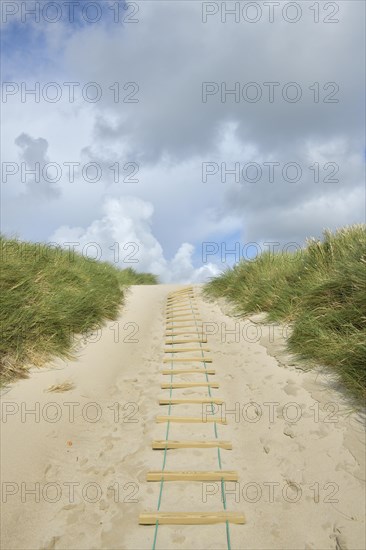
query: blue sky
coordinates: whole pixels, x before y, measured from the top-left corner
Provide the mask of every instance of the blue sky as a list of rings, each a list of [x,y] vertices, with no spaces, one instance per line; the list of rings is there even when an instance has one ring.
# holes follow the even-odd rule
[[[64,17],[57,23],[11,20],[2,28],[2,58],[3,80],[13,82],[20,90],[2,103],[2,159],[8,163],[17,163],[18,170],[3,187],[3,232],[25,239],[64,242],[78,241],[81,249],[90,241],[99,243],[105,258],[111,260],[113,243],[139,243],[139,269],[153,271],[167,281],[204,280],[226,267],[217,253],[202,265],[202,242],[225,243],[227,250],[253,241],[264,249],[263,242],[303,243],[307,236],[321,236],[323,229],[364,221],[364,72],[363,2],[339,2],[338,23],[325,24],[326,2],[320,2],[320,23],[315,23],[307,2],[302,4],[302,18],[295,24],[289,24],[278,11],[272,24],[264,16],[255,24],[229,19],[224,24],[218,12],[203,23],[201,2],[136,2],[138,23],[115,23],[107,2],[102,2],[101,21],[89,24],[82,16],[82,8],[91,3],[83,0],[78,7],[74,24]],[[41,96],[38,104],[29,96],[22,102],[21,85],[33,88],[38,81],[41,88],[54,81],[63,94],[55,104]],[[244,169],[249,162],[262,167],[262,180],[255,184],[230,176],[223,180],[221,167]],[[61,170],[59,181],[51,183],[47,177],[22,176],[37,163],[43,168],[55,162]],[[286,181],[283,170],[288,163],[297,163],[302,172],[299,182]],[[255,82],[263,97],[255,104],[243,99],[247,84]],[[99,101],[91,102],[82,95],[88,83],[95,83],[103,95]],[[93,183],[85,179],[84,169],[91,163],[100,167],[101,179]],[[284,100],[284,94],[294,81],[303,94],[297,103]],[[202,179],[203,165],[209,161],[221,169],[205,183]],[[203,82],[213,82],[219,91],[202,102]],[[126,165],[137,167],[135,184],[123,178]],[[78,82],[73,103],[68,102],[67,81]],[[267,181],[267,166],[272,162],[279,166],[273,182]],[[277,82],[275,101],[267,101],[268,82]],[[239,102],[230,93],[222,101],[222,89],[232,90],[238,84],[240,92]],[[74,182],[70,182],[65,164],[77,163]],[[122,177],[118,183],[113,182],[111,167],[118,164]],[[120,88],[119,102],[114,101],[115,82]],[[314,102],[314,85],[318,82],[319,102]],[[318,166],[319,182],[314,181],[314,165]],[[327,97],[336,97],[337,103],[327,102]],[[125,18],[131,12],[120,10]]]

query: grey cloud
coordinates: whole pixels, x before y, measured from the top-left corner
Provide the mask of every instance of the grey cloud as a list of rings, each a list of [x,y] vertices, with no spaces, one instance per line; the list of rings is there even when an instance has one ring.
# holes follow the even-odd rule
[[[94,122],[92,134],[74,128],[76,158],[70,156],[60,160],[87,160],[99,162],[108,176],[100,184],[89,186],[78,183],[64,191],[58,203],[50,204],[50,212],[44,226],[48,237],[60,225],[91,227],[93,220],[101,219],[100,206],[105,198],[121,199],[128,194],[153,204],[154,210],[151,220],[154,236],[161,245],[167,258],[171,258],[183,242],[196,243],[214,234],[224,237],[238,232],[241,226],[243,240],[303,240],[306,235],[321,234],[322,228],[362,221],[362,190],[364,166],[363,138],[364,124],[363,83],[364,2],[340,2],[339,24],[314,24],[309,17],[298,23],[221,24],[219,16],[205,24],[201,22],[201,2],[140,2],[139,24],[107,27],[102,25],[68,31],[63,37],[63,50],[49,51],[56,61],[53,70],[62,74],[62,81],[97,82],[103,87],[103,98],[99,103],[75,105],[85,118]],[[305,171],[302,182],[291,184],[278,175],[274,183],[224,183],[214,178],[204,185],[201,178],[202,162],[265,162],[269,160],[285,163],[296,160]],[[202,104],[201,87],[202,81],[225,82],[229,88],[237,82],[299,82],[305,99],[293,104],[280,99],[272,103],[263,100],[256,103],[228,101],[222,104],[219,93]],[[108,166],[116,162],[136,161],[140,163],[139,183],[133,186],[111,182]],[[339,183],[314,182],[307,167],[316,161],[339,163]],[[110,85],[117,81],[139,83],[138,103],[114,103]],[[31,163],[37,158],[46,158],[48,142],[27,137],[18,138],[24,160]],[[314,103],[308,85],[319,81],[321,94],[324,82],[339,83],[338,103]],[[52,106],[59,115],[58,121],[71,120],[74,112],[69,104],[56,104]],[[54,146],[51,129],[44,115],[42,130],[37,130]],[[67,139],[68,123],[61,127],[63,141],[59,140],[57,153]],[[36,212],[43,210],[40,200]]]
[[[67,62],[80,77],[88,81],[97,72],[100,81],[106,84],[116,81],[135,81],[140,85],[139,104],[114,104],[110,93],[99,106],[115,113],[117,124],[112,128],[100,120],[96,129],[99,138],[115,139],[117,135],[126,137],[143,157],[151,162],[167,152],[178,160],[196,154],[206,154],[214,145],[221,125],[229,121],[237,121],[240,139],[257,143],[262,150],[273,151],[301,143],[304,138],[325,139],[334,134],[343,136],[351,132],[360,138],[363,128],[362,64],[363,7],[361,2],[342,3],[341,20],[338,24],[315,24],[306,19],[294,25],[262,23],[244,26],[233,23],[222,24],[219,19],[204,25],[201,20],[201,3],[191,2],[186,4],[158,2],[151,7],[146,3],[140,4],[143,17],[135,27],[126,29],[121,48],[121,34],[114,29],[109,33],[97,32],[92,43],[87,32],[75,37],[68,46]],[[264,82],[297,82],[301,87],[304,99],[294,104],[284,101],[277,87],[275,103],[262,100],[257,103],[236,102],[231,98],[223,104],[218,93],[205,103],[201,102],[201,84],[205,82],[226,82],[228,89],[236,83],[258,82],[267,94]],[[336,82],[340,87],[338,104],[313,103],[313,91],[307,88],[314,82],[319,82],[322,98],[326,92],[321,89],[324,83]],[[92,69],[87,61],[91,56],[94,60]]]
[[[21,151],[20,155],[21,165],[25,163],[27,170],[35,170],[38,162],[39,166],[39,175],[32,177],[25,176],[26,191],[26,195],[37,198],[38,197],[43,197],[49,199],[54,199],[60,195],[60,190],[58,186],[49,180],[49,178],[43,176],[43,168],[48,162],[47,152],[49,144],[47,140],[43,138],[33,138],[25,133],[21,133],[15,140],[15,144],[20,147]],[[21,173],[25,171],[22,168]]]
[[[40,138],[35,139],[31,137],[25,133],[21,133],[15,140],[15,144],[19,146],[22,150],[22,157],[25,162],[29,165],[33,165],[37,162],[47,162],[47,158],[46,156],[48,148],[48,143],[46,139]]]

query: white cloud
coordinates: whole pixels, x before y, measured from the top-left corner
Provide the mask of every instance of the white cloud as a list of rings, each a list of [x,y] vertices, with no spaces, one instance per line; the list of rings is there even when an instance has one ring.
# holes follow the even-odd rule
[[[119,199],[107,199],[103,205],[103,217],[94,220],[88,228],[63,226],[57,229],[51,237],[50,241],[70,250],[74,250],[87,256],[110,262],[121,268],[131,267],[141,272],[151,272],[157,274],[162,282],[201,282],[218,273],[219,269],[211,262],[200,268],[193,267],[194,246],[188,243],[183,243],[170,262],[165,258],[162,247],[152,233],[152,223],[153,205],[135,197],[126,197]]]
[[[27,53],[19,64],[19,51],[9,54],[5,69],[17,80],[26,79],[29,89],[34,82],[58,81],[63,88],[63,99],[56,103],[21,101],[19,95],[12,96],[3,107],[3,128],[8,137],[2,144],[2,156],[4,161],[17,161],[19,152],[15,139],[22,134],[28,134],[31,141],[23,151],[32,161],[41,144],[48,143],[42,159],[52,162],[97,162],[103,167],[103,177],[96,183],[84,182],[79,172],[71,184],[65,174],[58,183],[59,195],[49,202],[45,193],[26,193],[19,178],[3,187],[5,209],[2,230],[32,240],[66,240],[95,241],[103,249],[104,259],[113,259],[112,243],[140,242],[138,269],[152,271],[168,281],[204,278],[218,268],[200,262],[200,248],[203,241],[233,242],[239,238],[243,241],[303,241],[306,236],[321,233],[322,228],[364,221],[362,205],[364,170],[363,132],[364,128],[363,74],[363,24],[364,2],[340,2],[339,24],[313,24],[314,11],[304,4],[302,20],[294,25],[283,22],[268,23],[264,16],[258,24],[236,23],[231,16],[223,25],[219,14],[203,25],[200,2],[139,2],[139,24],[113,25],[105,20],[95,25],[32,25],[32,41],[22,34]],[[297,81],[301,84],[305,100],[295,104],[282,101],[250,103],[230,101],[222,104],[219,93],[204,104],[201,99],[202,81],[226,82],[229,89],[236,82]],[[293,184],[285,181],[280,171],[273,183],[236,183],[229,175],[225,183],[219,174],[202,183],[202,162],[211,162],[217,165],[254,162],[262,164],[269,161],[284,163],[297,162],[303,167],[303,181]],[[309,85],[317,81],[324,96],[323,84],[329,80],[339,83],[338,104],[314,103]],[[118,162],[123,166],[129,161],[139,164],[138,183],[113,182],[110,166]],[[136,81],[139,85],[138,103],[114,102],[109,86],[118,81],[123,96],[123,83]],[[316,162],[320,164],[337,163],[339,183],[314,182],[310,166]],[[102,100],[94,104],[79,98],[83,83],[95,81],[103,88]],[[78,81],[75,104],[67,101],[63,82]],[[322,20],[328,14],[320,4]],[[134,251],[120,251],[120,257]],[[45,41],[36,42],[43,32]],[[322,170],[321,179],[331,172]],[[5,32],[11,32],[12,26],[7,24]]]

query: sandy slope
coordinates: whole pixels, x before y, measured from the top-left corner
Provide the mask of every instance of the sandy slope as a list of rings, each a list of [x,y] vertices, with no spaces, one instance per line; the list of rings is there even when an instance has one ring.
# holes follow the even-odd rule
[[[81,348],[78,360],[66,363],[56,362],[56,369],[35,371],[31,378],[15,384],[2,398],[1,442],[2,446],[2,507],[1,520],[3,549],[143,549],[152,547],[154,528],[138,526],[139,512],[157,510],[159,484],[145,482],[146,471],[162,469],[163,451],[151,451],[151,439],[164,439],[166,426],[154,423],[156,414],[167,414],[167,408],[157,405],[158,396],[168,396],[160,388],[164,338],[164,309],[167,293],[178,286],[162,285],[132,287],[119,322],[107,324],[98,340]],[[235,320],[225,315],[217,305],[197,299],[203,320],[212,323],[208,328],[216,333],[208,338],[220,388],[213,393],[225,399],[228,425],[218,426],[219,437],[233,442],[233,451],[222,451],[223,469],[239,471],[240,484],[226,484],[228,510],[245,512],[247,524],[230,526],[231,546],[238,549],[365,549],[364,435],[360,417],[352,411],[328,374],[302,371],[283,351],[282,330],[260,324],[260,316],[239,325],[240,337],[224,332],[235,328]],[[219,487],[216,483],[164,483],[161,511],[222,510]],[[156,548],[227,549],[225,525],[209,526],[159,526]],[[167,469],[218,470],[216,449],[189,449],[168,451]],[[185,425],[171,425],[170,439],[213,438],[213,424]],[[174,415],[201,415],[199,405],[174,406]],[[72,382],[75,389],[62,393],[48,393],[46,388],[66,381]],[[193,390],[176,390],[175,397],[193,394]],[[25,414],[25,410],[39,407],[39,415]],[[184,375],[181,380],[192,380],[198,375]]]

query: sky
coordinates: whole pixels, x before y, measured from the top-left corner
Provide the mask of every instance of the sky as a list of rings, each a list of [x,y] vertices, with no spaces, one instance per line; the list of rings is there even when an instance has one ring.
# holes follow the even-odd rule
[[[162,282],[203,282],[243,258],[249,260],[265,250],[296,250],[310,237],[320,238],[324,230],[364,221],[365,129],[364,93],[365,5],[363,1],[312,2],[218,2],[145,0],[140,2],[102,1],[38,2],[30,1],[3,1],[1,5],[2,49],[1,147],[2,185],[2,233],[29,241],[54,243],[101,260],[157,274]]]

